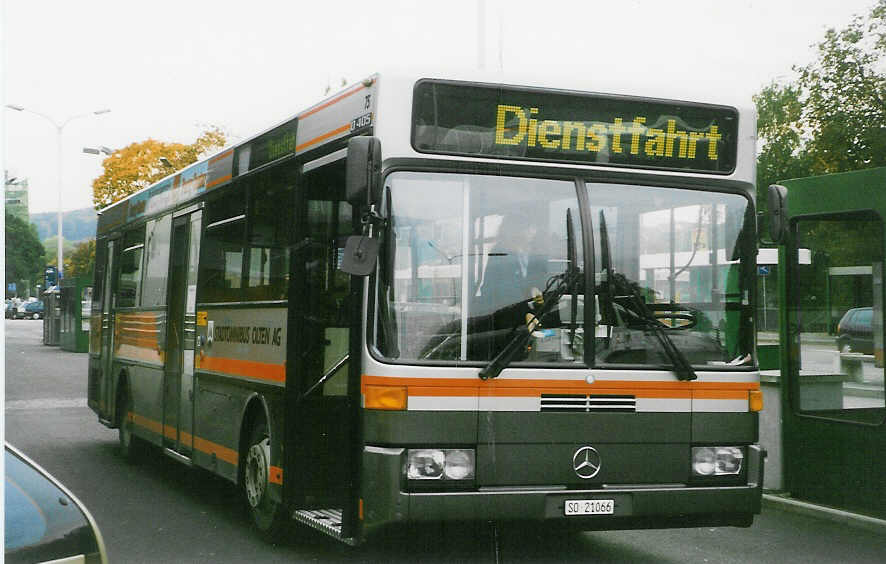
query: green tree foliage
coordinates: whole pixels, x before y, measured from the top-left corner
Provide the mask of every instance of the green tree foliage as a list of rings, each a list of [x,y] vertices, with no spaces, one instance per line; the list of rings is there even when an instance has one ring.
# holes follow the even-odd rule
[[[47,265],[57,266],[57,236],[52,236],[42,241],[44,249],[46,266]],[[75,243],[63,237],[62,241],[63,247],[63,258],[68,256],[73,250],[75,246]]]
[[[796,79],[785,83],[771,83],[754,97],[758,115],[758,135],[761,142],[757,168],[758,212],[765,212],[767,187],[782,180],[807,176],[855,170],[886,165],[886,73],[886,0],[878,0],[869,14],[854,17],[843,30],[828,29],[823,40],[816,45],[817,58],[806,66],[794,67]]]
[[[193,144],[169,143],[150,139],[129,145],[114,152],[103,161],[104,173],[93,181],[93,199],[96,209],[100,209],[152,184],[172,173],[183,168],[196,161],[202,156],[225,145],[227,137],[223,130],[216,126],[209,126]],[[169,167],[161,163],[161,156],[169,162]]]
[[[72,277],[82,277],[91,278],[93,277],[95,261],[95,240],[92,239],[82,242],[75,247],[73,251],[64,255],[64,270],[65,276]]]
[[[40,241],[35,226],[27,223],[17,217],[6,214],[5,235],[5,275],[7,283],[14,282],[21,286],[23,282],[32,283],[41,278],[45,265],[45,255],[43,246]]]
[[[886,165],[886,76],[883,65],[886,60],[886,0],[880,0],[868,16],[858,16],[843,30],[828,29],[823,41],[818,44],[818,60],[798,69],[799,83],[805,92],[804,113],[810,133],[808,148],[814,173],[832,173]]]

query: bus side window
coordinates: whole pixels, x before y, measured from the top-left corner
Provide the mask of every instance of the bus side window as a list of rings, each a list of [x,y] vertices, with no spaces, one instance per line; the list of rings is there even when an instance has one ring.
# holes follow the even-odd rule
[[[166,295],[169,266],[169,252],[172,216],[169,214],[156,220],[148,221],[146,229],[145,252],[146,253],[144,279],[142,286],[142,305],[147,307],[154,306],[162,306],[166,304]]]
[[[145,227],[141,226],[124,234],[122,249],[120,256],[120,265],[117,282],[117,307],[135,307],[139,305],[142,260],[144,245]]]
[[[244,256],[245,212],[242,191],[235,192],[208,202],[206,216],[206,229],[202,246],[202,256],[199,278],[201,302],[234,302],[243,300],[242,281]]]
[[[248,268],[246,279],[246,295],[248,300],[279,300],[286,299],[288,291],[289,255],[289,231],[293,216],[291,209],[291,191],[293,184],[289,179],[289,168],[269,172],[250,179],[249,190],[249,231],[247,256]]]

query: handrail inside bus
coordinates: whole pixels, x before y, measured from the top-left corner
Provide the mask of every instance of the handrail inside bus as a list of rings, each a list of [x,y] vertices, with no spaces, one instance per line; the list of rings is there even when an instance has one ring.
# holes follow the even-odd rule
[[[303,398],[308,396],[316,390],[320,386],[323,384],[340,369],[343,365],[347,363],[350,355],[346,354],[338,361],[309,389],[303,394]]]
[[[226,224],[245,219],[247,214],[241,214],[236,216],[214,222],[206,226],[206,229],[210,229]]]

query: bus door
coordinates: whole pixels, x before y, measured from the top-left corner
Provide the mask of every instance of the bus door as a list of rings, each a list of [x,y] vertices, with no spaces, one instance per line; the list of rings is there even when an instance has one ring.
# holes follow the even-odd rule
[[[355,430],[356,404],[349,381],[350,371],[359,360],[350,358],[351,345],[360,309],[351,291],[351,276],[338,269],[345,238],[353,231],[352,211],[344,196],[344,151],[337,155],[307,164],[303,169],[299,189],[292,258],[292,285],[289,293],[291,309],[288,358],[290,369],[287,384],[287,443],[295,448],[287,448],[285,494],[300,510],[330,509],[347,522],[351,513],[356,471],[352,458]],[[348,524],[342,529],[339,521],[339,531],[347,534]],[[311,519],[309,511],[298,518]]]
[[[782,311],[782,345],[789,348],[783,357],[782,374],[788,378],[783,405],[783,459],[786,487],[794,497],[886,518],[886,479],[880,459],[886,451],[886,401],[884,397],[884,218],[886,200],[870,191],[872,171],[849,173],[786,182],[791,219],[788,249],[787,311]],[[885,169],[878,169],[881,183]]]
[[[174,217],[171,247],[167,317],[164,399],[164,445],[177,453],[190,457],[193,446],[194,370],[196,286],[202,212],[195,211]]]
[[[98,396],[101,415],[110,419],[111,415],[111,408],[114,404],[113,399],[112,372],[115,342],[114,335],[114,296],[116,291],[114,282],[117,278],[115,270],[117,261],[116,253],[118,246],[118,239],[105,240],[104,255],[107,259],[101,284],[103,291],[100,304],[101,333],[100,356],[101,376],[98,380]]]

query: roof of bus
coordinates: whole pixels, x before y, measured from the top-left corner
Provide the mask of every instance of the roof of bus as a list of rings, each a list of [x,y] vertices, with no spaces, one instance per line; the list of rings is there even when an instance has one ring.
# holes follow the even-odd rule
[[[748,97],[737,96],[732,88],[712,84],[704,80],[688,83],[676,81],[667,83],[644,81],[642,77],[627,72],[616,75],[600,76],[577,73],[568,74],[533,68],[531,72],[511,71],[484,71],[465,69],[441,69],[402,69],[382,70],[377,73],[385,84],[392,82],[403,83],[401,87],[410,88],[420,79],[436,79],[508,85],[592,93],[608,94],[731,106],[743,112],[753,110],[752,100]]]
[[[650,84],[628,73],[614,77],[598,78],[594,76],[577,73],[567,74],[556,74],[540,69],[533,69],[532,73],[469,70],[459,69],[438,69],[408,70],[399,69],[372,74],[308,106],[303,110],[277,122],[238,143],[229,145],[185,168],[174,172],[155,183],[101,209],[98,214],[102,214],[126,202],[168,183],[177,182],[191,171],[206,169],[208,163],[226,156],[231,157],[234,148],[244,146],[264,134],[318,108],[321,108],[359,86],[368,87],[377,81],[388,88],[410,92],[418,80],[425,79],[434,79],[541,88],[565,91],[588,92],[659,99],[731,106],[744,113],[755,111],[749,100],[742,100],[721,88],[716,94],[704,80],[692,85],[680,84]]]

